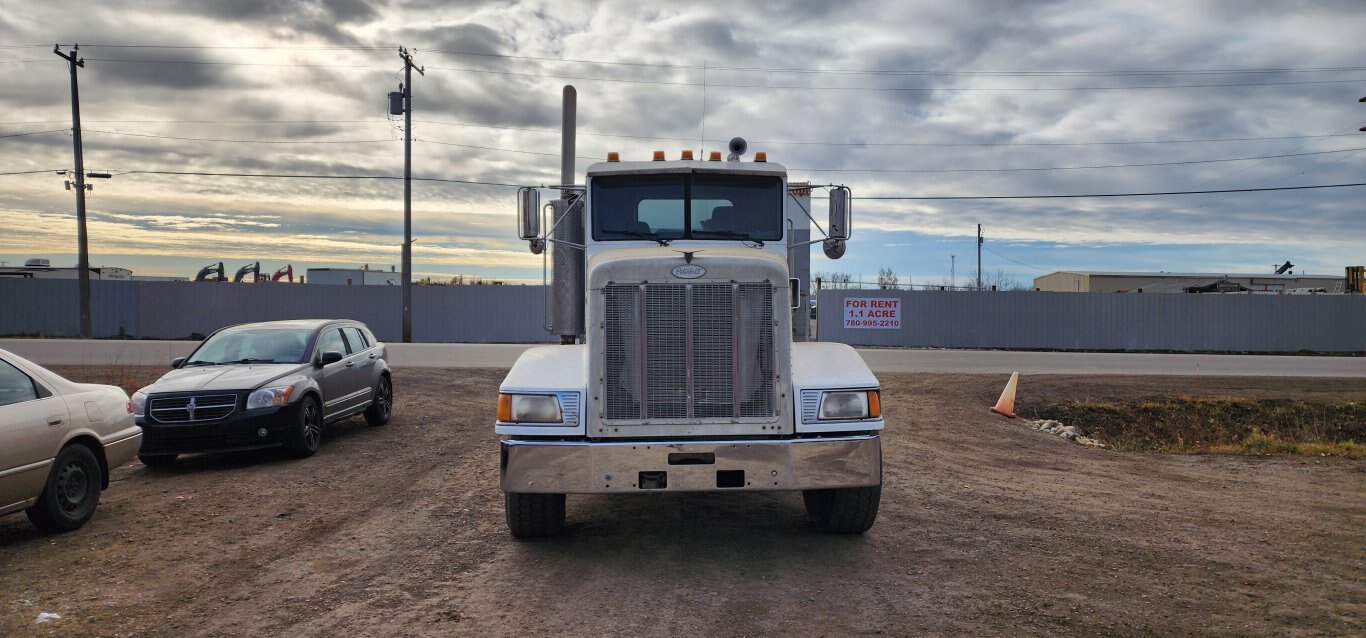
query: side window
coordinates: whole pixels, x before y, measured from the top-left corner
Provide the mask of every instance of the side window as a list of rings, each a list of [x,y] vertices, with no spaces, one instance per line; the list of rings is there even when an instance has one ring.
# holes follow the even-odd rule
[[[343,331],[347,341],[351,346],[354,353],[369,348],[369,344],[361,330],[355,327],[345,327]]]
[[[323,334],[318,343],[318,353],[332,351],[340,352],[344,355],[348,354],[348,350],[340,332],[338,329],[329,329]]]
[[[7,362],[0,360],[0,406],[38,399],[39,395],[35,382],[24,373]]]

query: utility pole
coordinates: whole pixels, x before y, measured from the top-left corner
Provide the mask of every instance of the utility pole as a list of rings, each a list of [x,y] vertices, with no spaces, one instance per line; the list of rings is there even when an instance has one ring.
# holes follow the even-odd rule
[[[956,288],[956,254],[951,254],[951,288]]]
[[[59,44],[54,44],[54,53],[68,62],[70,76],[73,131],[73,143],[75,163],[75,186],[77,203],[78,255],[79,320],[80,326],[79,330],[81,338],[90,338],[91,332],[90,282],[89,269],[88,240],[86,218],[86,190],[80,120],[78,82],[78,68],[84,68],[84,59],[78,57],[79,44],[73,45],[69,54],[62,54]]]
[[[981,256],[983,240],[982,224],[977,224],[977,272],[976,289],[979,291],[983,289],[982,277]]]
[[[402,248],[402,303],[403,307],[402,330],[402,342],[407,343],[412,342],[412,312],[411,296],[412,274],[411,251],[412,238],[411,219],[411,144],[412,104],[411,73],[415,68],[420,75],[425,75],[424,69],[414,65],[411,55],[404,47],[399,47],[399,54],[405,64],[405,83],[400,88],[403,100],[403,112],[405,117],[404,134],[404,155],[405,159],[404,176],[404,242]]]

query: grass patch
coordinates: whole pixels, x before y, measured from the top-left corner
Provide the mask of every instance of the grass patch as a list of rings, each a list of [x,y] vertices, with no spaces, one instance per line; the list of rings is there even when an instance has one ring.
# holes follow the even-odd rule
[[[1123,402],[1074,402],[1046,405],[1034,410],[1036,418],[1051,419],[1078,426],[1091,436],[1118,450],[1182,453],[1214,453],[1260,455],[1303,455],[1366,458],[1366,447],[1356,443],[1366,439],[1366,406],[1355,402],[1325,403],[1283,399],[1207,398],[1182,397]]]

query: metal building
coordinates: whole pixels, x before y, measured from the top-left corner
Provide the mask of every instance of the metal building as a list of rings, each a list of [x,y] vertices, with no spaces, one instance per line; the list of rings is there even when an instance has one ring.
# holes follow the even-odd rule
[[[1078,292],[1183,293],[1193,289],[1204,289],[1221,292],[1232,291],[1258,293],[1287,293],[1321,289],[1329,293],[1344,292],[1342,276],[1297,274],[1200,273],[1058,271],[1034,278],[1034,290],[1050,292]]]

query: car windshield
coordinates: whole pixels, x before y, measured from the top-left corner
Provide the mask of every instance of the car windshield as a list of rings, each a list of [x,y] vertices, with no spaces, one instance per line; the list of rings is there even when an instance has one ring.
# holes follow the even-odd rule
[[[306,349],[311,330],[296,328],[245,328],[220,332],[211,336],[182,366],[213,365],[240,363],[303,363]]]
[[[783,193],[782,180],[777,176],[688,174],[600,176],[594,179],[592,188],[593,236],[595,240],[651,240],[663,243],[677,239],[747,241],[761,242],[782,239]]]

